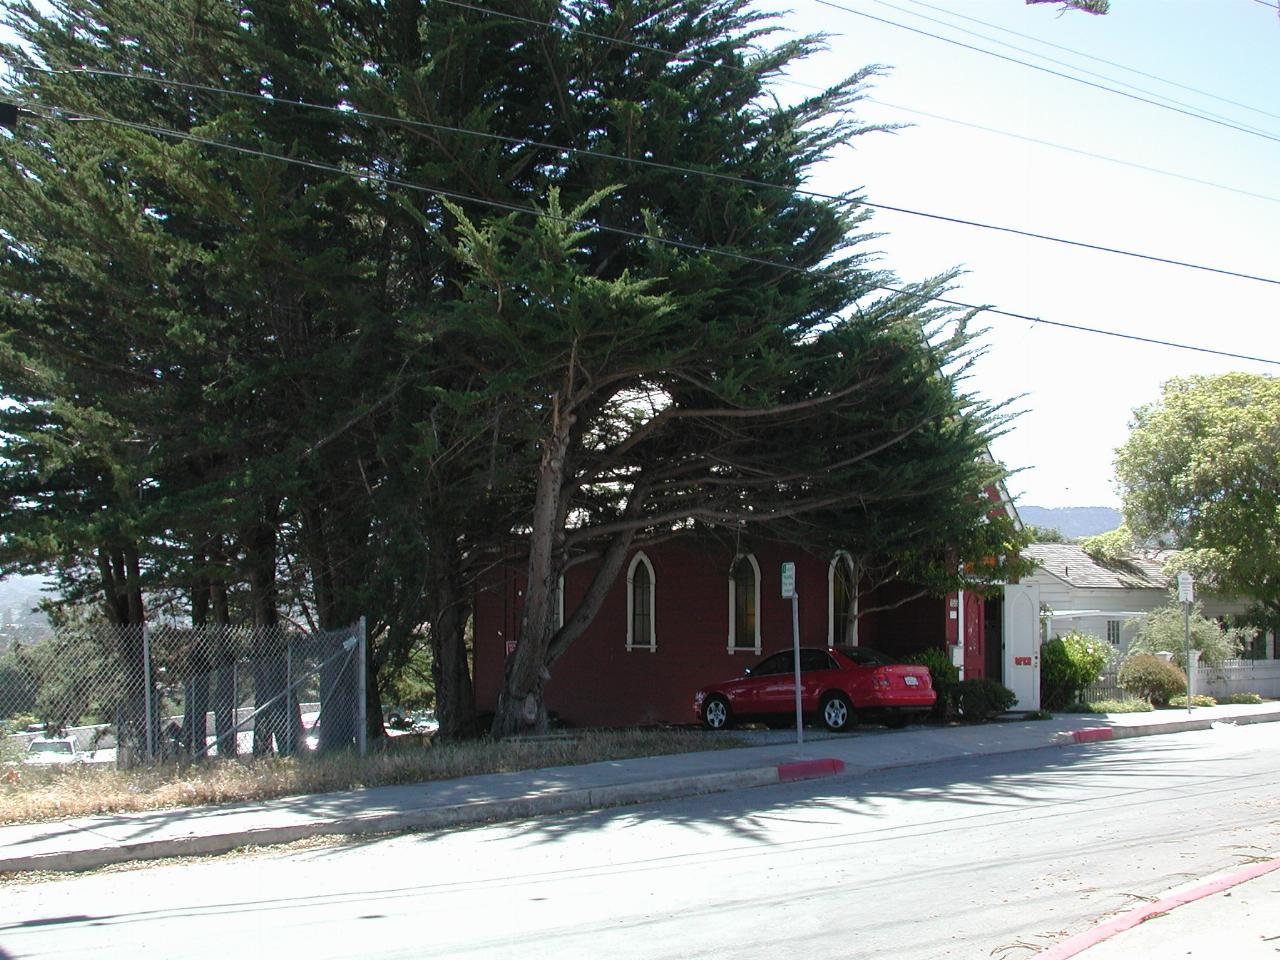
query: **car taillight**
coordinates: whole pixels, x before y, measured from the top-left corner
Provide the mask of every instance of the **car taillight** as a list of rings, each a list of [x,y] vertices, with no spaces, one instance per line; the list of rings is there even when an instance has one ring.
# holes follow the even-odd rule
[[[889,677],[877,674],[872,677],[872,687],[878,689],[889,689],[891,685],[891,681]]]

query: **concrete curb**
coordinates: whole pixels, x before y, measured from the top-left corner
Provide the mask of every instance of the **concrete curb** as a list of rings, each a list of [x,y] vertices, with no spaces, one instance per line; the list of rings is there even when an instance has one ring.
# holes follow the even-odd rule
[[[1251,865],[1224,875],[1198,881],[1189,887],[1176,888],[1158,899],[1100,923],[1096,926],[1057,943],[1037,955],[1044,960],[1068,960],[1106,940],[1135,927],[1152,918],[1280,869],[1280,858]]]
[[[463,803],[406,812],[389,812],[311,820],[304,823],[242,829],[214,835],[119,843],[99,848],[22,856],[0,856],[0,873],[78,871],[132,861],[221,854],[247,846],[279,845],[319,835],[344,835],[355,836],[438,829],[491,822],[515,821],[556,814],[582,812],[616,806],[687,797],[834,775],[845,769],[842,760],[825,759],[637,783],[555,791],[551,793]]]
[[[1243,714],[1233,716],[1228,719],[1209,717],[1195,717],[1141,725],[1120,725],[1105,727],[1091,727],[1059,735],[1054,741],[1059,744],[1086,743],[1153,735],[1212,729],[1215,724],[1236,725],[1280,721],[1280,717],[1272,714]]]

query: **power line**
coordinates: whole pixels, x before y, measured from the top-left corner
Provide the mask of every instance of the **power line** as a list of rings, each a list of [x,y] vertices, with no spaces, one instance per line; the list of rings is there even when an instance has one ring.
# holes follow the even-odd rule
[[[1096,89],[1211,123],[1278,143],[1280,143],[1280,137],[1236,124],[1167,103],[1120,90],[1076,76],[983,48],[868,13],[828,0],[814,0],[815,3],[957,46],[978,53],[1087,86]]]
[[[1280,119],[1278,114],[1155,74],[1044,39],[1020,32],[920,0],[905,0],[913,5],[937,11],[953,18],[973,23],[1099,63],[1103,64],[1211,99],[1275,119]],[[882,0],[873,1],[903,12],[910,12]],[[932,20],[947,25],[944,21]],[[1264,0],[1257,0],[1269,6]]]
[[[1199,109],[1189,104],[1098,72],[1088,70],[1066,61],[1057,59],[957,25],[935,17],[913,12],[884,0],[870,0],[891,9],[944,27],[948,29],[1023,53],[1074,71],[1079,74],[1107,81],[1128,89],[1157,98],[1162,102],[1191,110]],[[1230,118],[1206,111],[1199,111],[1204,117],[1229,123],[1237,123]],[[1256,127],[1239,124],[1239,128],[1255,133],[1267,133]]]
[[[1280,203],[1280,197],[1250,191],[1213,181],[1178,173],[1147,165],[1085,150],[1063,144],[913,108],[889,102],[869,95],[866,100],[892,109],[914,114],[992,134],[1067,152],[1105,162],[1129,167],[1146,172],[1274,203]]]
[[[363,181],[399,187],[436,196],[528,215],[571,226],[661,244],[688,251],[717,256],[794,273],[812,274],[811,269],[729,250],[559,215],[532,207],[482,197],[393,177],[348,169],[325,162],[287,156],[158,126],[69,110],[48,104],[20,104],[28,109],[35,106],[61,114],[52,119],[87,120],[141,131],[181,141],[190,142],[349,177]],[[976,314],[985,313],[1068,330],[1280,367],[1280,360],[1249,355],[1082,325],[1044,319],[1039,317],[882,284],[871,283],[868,288],[929,302],[962,308]]]
[[[872,96],[865,96],[867,101],[903,111],[1039,145],[1142,170],[1271,202],[1280,202],[1280,198],[1252,192],[1224,184],[1084,150],[991,127],[887,102]],[[712,68],[754,77],[754,72],[735,64],[714,61],[691,54],[596,33],[541,20],[534,19],[485,8],[459,0],[435,0],[436,3],[452,6],[489,16],[556,30],[565,34],[581,36],[642,51],[656,53],[672,59],[701,64]],[[816,91],[824,91],[825,87],[780,75],[776,81]]]
[[[1167,265],[1280,286],[1280,280],[1217,267],[1132,251],[1100,244],[1063,238],[1037,232],[858,199],[795,187],[784,186],[714,170],[704,170],[642,158],[627,157],[596,150],[574,147],[429,121],[414,120],[291,99],[273,97],[203,84],[93,68],[79,68],[65,71],[43,70],[55,74],[81,74],[137,80],[171,87],[265,102],[274,106],[292,106],[334,113],[347,118],[362,118],[445,132],[516,145],[587,157],[691,176],[702,177],[754,188],[779,191],[841,205],[859,205],[874,209],[1017,236]]]

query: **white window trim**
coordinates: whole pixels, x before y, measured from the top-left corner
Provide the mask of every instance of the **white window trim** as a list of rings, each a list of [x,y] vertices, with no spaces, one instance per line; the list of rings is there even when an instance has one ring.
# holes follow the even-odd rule
[[[627,574],[627,611],[626,650],[645,650],[656,653],[656,578],[653,565],[642,550],[634,556],[628,567]],[[650,643],[636,643],[633,635],[634,625],[634,572],[639,564],[644,565],[649,576],[649,620],[652,632]]]
[[[855,620],[853,632],[852,645],[857,646],[857,631],[856,614],[858,610],[859,599],[856,595],[857,585],[853,583],[854,569],[852,557],[847,551],[839,550],[835,554],[830,562],[828,572],[828,647],[834,646],[836,642],[834,631],[835,618],[834,599],[834,590],[837,565],[842,561],[846,564],[852,588],[855,592],[854,603]]]
[[[749,652],[759,655],[761,651],[761,581],[759,564],[753,554],[737,554],[730,564],[728,580],[728,611],[729,627],[727,645],[727,652],[731,654],[738,652]],[[749,561],[753,570],[755,593],[755,627],[754,646],[735,646],[736,630],[736,583],[732,573],[741,559]]]

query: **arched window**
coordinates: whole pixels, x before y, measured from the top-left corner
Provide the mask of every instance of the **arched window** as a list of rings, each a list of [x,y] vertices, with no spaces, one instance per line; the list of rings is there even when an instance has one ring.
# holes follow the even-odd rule
[[[729,629],[728,648],[729,652],[748,650],[759,653],[761,649],[760,638],[760,599],[759,595],[760,573],[758,564],[752,554],[737,556],[730,569],[729,584]]]
[[[646,649],[652,652],[656,650],[655,609],[655,579],[652,564],[644,553],[640,551],[632,560],[628,569],[627,580],[627,650]]]
[[[828,583],[829,619],[828,645],[857,643],[857,598],[852,559],[845,551],[838,551],[829,565]]]

